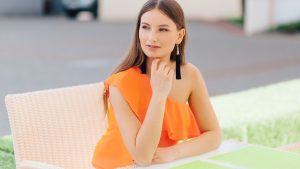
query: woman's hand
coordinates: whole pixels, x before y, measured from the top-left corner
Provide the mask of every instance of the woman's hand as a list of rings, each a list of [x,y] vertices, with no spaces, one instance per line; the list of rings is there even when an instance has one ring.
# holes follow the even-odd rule
[[[174,152],[174,148],[170,147],[166,147],[162,148],[157,148],[157,149],[154,155],[152,160],[152,164],[159,164],[169,162],[176,160],[175,155],[176,153]]]
[[[166,98],[168,95],[172,87],[172,84],[174,72],[165,62],[160,62],[159,64],[159,59],[154,59],[151,66],[151,79],[150,81],[152,89],[154,95],[158,95],[160,97]]]

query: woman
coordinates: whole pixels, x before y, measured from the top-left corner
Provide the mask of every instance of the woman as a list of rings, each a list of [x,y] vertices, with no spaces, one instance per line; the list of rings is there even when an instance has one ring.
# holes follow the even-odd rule
[[[143,166],[154,164],[169,162],[178,159],[196,155],[216,149],[219,145],[221,141],[221,131],[216,117],[210,102],[206,86],[201,74],[197,68],[190,63],[186,63],[184,57],[184,48],[186,40],[186,30],[184,16],[183,12],[179,4],[174,0],[149,0],[142,8],[138,16],[133,44],[129,53],[125,60],[120,64],[109,78],[105,80],[104,102],[108,113],[108,129],[96,146],[92,162],[94,167],[98,169],[103,168],[107,169],[127,166],[135,164]]]

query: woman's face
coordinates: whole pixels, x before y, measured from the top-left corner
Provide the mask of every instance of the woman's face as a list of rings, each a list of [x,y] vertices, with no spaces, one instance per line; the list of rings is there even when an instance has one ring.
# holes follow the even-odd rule
[[[142,50],[148,57],[166,59],[165,57],[171,58],[169,57],[174,48],[176,43],[180,43],[182,41],[184,34],[184,29],[178,30],[175,23],[167,16],[158,9],[154,9],[143,14],[141,18],[141,22],[139,30],[139,38]]]

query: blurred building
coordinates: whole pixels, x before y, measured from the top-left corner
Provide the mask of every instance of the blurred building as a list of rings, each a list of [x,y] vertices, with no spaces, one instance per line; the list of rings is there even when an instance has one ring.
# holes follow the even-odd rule
[[[284,24],[297,21],[300,21],[300,1],[296,0],[246,0],[245,3],[245,9],[244,28],[246,33],[251,35],[252,34],[266,30],[272,27],[277,25]]]
[[[182,7],[185,13],[187,19],[194,19],[213,20],[223,18],[221,19],[228,18],[237,17],[241,16],[242,9],[241,8],[241,0],[228,0],[224,1],[216,0],[178,0]],[[103,21],[130,21],[135,20],[139,10],[142,6],[147,0],[100,0],[101,6],[99,10],[100,14],[100,19]]]
[[[177,0],[183,7],[187,19],[208,20],[216,20],[232,18],[242,18],[243,20],[245,33],[249,35],[259,32],[267,30],[272,27],[277,25],[284,24],[296,21],[300,21],[300,1],[296,0],[226,0],[222,1],[218,0]],[[62,0],[28,0],[24,1],[16,0],[0,0],[0,15],[18,15],[22,16],[27,15],[56,14],[62,13],[65,10],[62,4]],[[102,22],[119,21],[134,21],[140,8],[148,0],[98,0],[98,17]],[[84,4],[87,0],[65,0],[71,3]],[[69,10],[67,13],[74,12]]]
[[[274,26],[288,23],[300,20],[300,1],[294,0],[227,0],[223,1],[217,0],[178,0],[184,10],[187,19],[210,20],[217,20],[231,18],[238,18],[243,17],[244,27],[245,33],[249,35],[267,30]],[[138,12],[141,7],[147,0],[128,0],[124,1],[118,0],[101,0],[101,9],[99,6],[100,17],[101,21],[130,21],[135,20]]]

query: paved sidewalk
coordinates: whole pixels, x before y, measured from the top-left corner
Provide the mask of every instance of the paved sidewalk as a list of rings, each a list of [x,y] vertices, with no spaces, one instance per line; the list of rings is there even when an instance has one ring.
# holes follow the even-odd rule
[[[75,22],[62,17],[34,18],[2,18],[0,20],[0,103],[0,135],[10,134],[8,121],[4,103],[4,95],[11,93],[17,93],[82,84],[99,82],[105,79],[125,54],[130,45],[134,26],[132,23]],[[209,91],[212,96],[232,92],[300,77],[300,34],[295,36],[269,33],[260,34],[249,38],[237,33],[232,32],[212,24],[196,21],[188,22],[189,40],[187,50],[187,61],[194,63],[202,72],[206,80]]]

